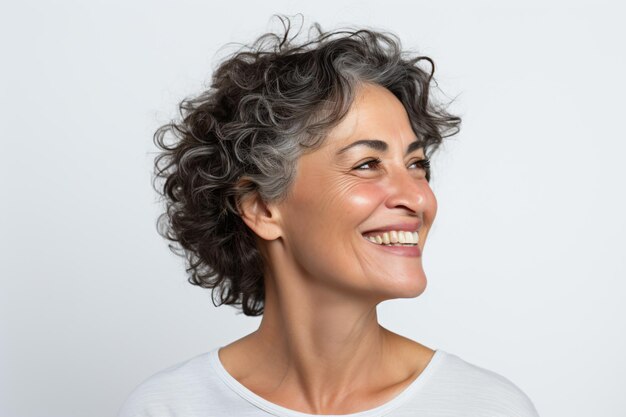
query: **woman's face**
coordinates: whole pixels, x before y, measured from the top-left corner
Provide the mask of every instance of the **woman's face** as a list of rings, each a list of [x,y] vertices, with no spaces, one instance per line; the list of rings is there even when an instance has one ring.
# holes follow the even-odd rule
[[[389,91],[381,86],[368,84],[362,88],[346,118],[331,131],[323,146],[299,159],[292,193],[279,206],[283,244],[286,252],[305,276],[318,284],[351,294],[358,293],[381,300],[393,298],[406,298],[418,296],[426,288],[426,277],[423,269],[421,252],[436,214],[437,202],[426,178],[425,168],[417,161],[424,158],[423,148],[410,145],[417,139],[411,127],[408,116],[401,102]],[[364,233],[390,227],[394,230],[418,231],[418,247],[385,247],[366,240]],[[380,141],[378,146],[357,145],[340,152],[342,148],[364,139]],[[365,162],[379,158],[381,163]]]

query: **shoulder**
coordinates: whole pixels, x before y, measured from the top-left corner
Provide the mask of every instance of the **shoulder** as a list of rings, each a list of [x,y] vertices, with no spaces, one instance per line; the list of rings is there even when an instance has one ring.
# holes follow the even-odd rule
[[[132,390],[123,403],[117,417],[155,417],[181,415],[195,415],[192,408],[198,406],[196,399],[201,398],[200,392],[210,392],[212,384],[208,358],[209,352],[206,352],[159,371],[144,380]]]
[[[458,356],[447,352],[442,352],[442,360],[437,373],[433,376],[434,382],[445,390],[449,390],[448,394],[461,402],[466,409],[481,410],[482,414],[487,410],[490,416],[515,417],[538,417],[538,413],[533,403],[526,393],[509,379],[498,373],[466,361]]]

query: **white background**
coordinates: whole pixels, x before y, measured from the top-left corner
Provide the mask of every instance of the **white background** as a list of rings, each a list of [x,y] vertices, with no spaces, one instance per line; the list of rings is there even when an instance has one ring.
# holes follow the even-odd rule
[[[462,132],[444,146],[433,160],[433,188],[440,206],[424,255],[429,287],[419,298],[387,301],[378,307],[382,325],[433,348],[440,348],[509,378],[532,398],[541,416],[617,417],[626,415],[625,256],[626,229],[624,104],[626,75],[624,8],[616,2],[466,2],[294,1],[231,2],[108,1],[51,1],[2,3],[0,14],[1,73],[0,256],[0,416],[106,417],[114,415],[126,395],[140,382],[157,371],[245,335],[257,328],[260,319],[236,314],[233,307],[212,305],[210,292],[186,283],[183,260],[170,253],[165,242],[156,232],[155,221],[161,209],[151,185],[154,129],[175,116],[178,101],[205,88],[218,59],[235,49],[218,50],[228,42],[248,43],[264,32],[281,27],[270,15],[304,13],[306,25],[316,20],[327,30],[344,25],[365,25],[398,33],[405,46],[435,59],[435,77],[448,98],[457,97],[450,109],[463,117]]]

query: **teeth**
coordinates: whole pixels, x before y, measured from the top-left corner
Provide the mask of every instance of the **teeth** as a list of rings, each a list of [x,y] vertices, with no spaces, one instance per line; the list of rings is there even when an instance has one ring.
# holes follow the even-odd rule
[[[417,232],[399,231],[389,231],[391,232],[386,232],[381,235],[372,236],[368,236],[367,239],[374,243],[381,245],[392,245],[396,246],[407,245],[416,245],[419,241],[419,236]]]

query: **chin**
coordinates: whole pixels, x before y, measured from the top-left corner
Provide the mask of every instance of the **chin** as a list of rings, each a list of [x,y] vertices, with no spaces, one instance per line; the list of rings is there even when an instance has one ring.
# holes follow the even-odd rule
[[[427,284],[427,277],[422,273],[420,274],[411,276],[401,280],[388,281],[383,284],[384,289],[383,290],[385,299],[410,298],[415,298],[421,295],[426,290]]]
[[[422,278],[414,281],[411,286],[407,287],[406,290],[407,295],[403,298],[413,298],[417,297],[423,293],[426,289],[427,285],[427,280],[425,276]]]

